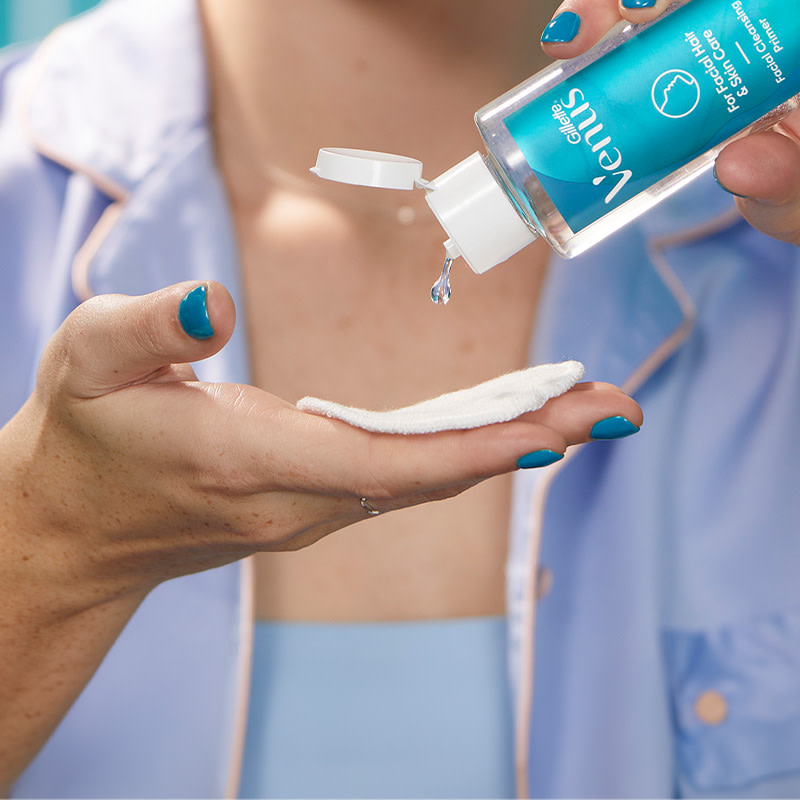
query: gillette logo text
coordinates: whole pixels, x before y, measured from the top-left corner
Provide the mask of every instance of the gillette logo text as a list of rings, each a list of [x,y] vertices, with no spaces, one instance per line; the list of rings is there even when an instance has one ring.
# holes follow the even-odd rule
[[[585,145],[596,157],[598,165],[603,172],[593,180],[593,185],[598,186],[605,182],[607,178],[617,179],[604,201],[608,206],[632,178],[633,172],[623,168],[623,156],[619,149],[613,145],[613,137],[607,133],[603,124],[598,121],[598,116],[582,90],[576,88],[569,91],[566,99],[552,106],[553,117],[559,124],[559,130],[570,145]]]

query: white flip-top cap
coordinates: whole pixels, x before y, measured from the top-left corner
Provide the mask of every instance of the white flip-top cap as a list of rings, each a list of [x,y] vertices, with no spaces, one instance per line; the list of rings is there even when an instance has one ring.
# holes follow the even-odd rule
[[[479,275],[506,260],[537,238],[537,234],[529,228],[479,152],[473,154],[431,182],[422,180],[422,163],[415,159],[379,152],[338,148],[324,148],[319,151],[316,166],[310,170],[321,178],[344,183],[382,188],[410,190],[418,186],[425,189],[427,202],[450,238],[444,244],[451,259],[462,255],[473,271]]]
[[[451,240],[446,246],[451,256],[456,248],[476,274],[481,274],[507,259],[539,237],[528,227],[480,154],[476,152],[426,185],[426,200]]]
[[[316,166],[310,171],[322,178],[342,183],[389,189],[411,190],[422,177],[423,164],[418,160],[386,153],[364,150],[340,148],[324,148],[319,150]]]

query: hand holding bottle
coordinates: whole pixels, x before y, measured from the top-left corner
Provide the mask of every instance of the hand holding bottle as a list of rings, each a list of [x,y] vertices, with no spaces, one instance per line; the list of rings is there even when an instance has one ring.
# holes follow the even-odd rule
[[[727,146],[717,158],[715,172],[718,181],[724,189],[737,196],[737,204],[742,214],[754,227],[777,239],[800,245],[800,111],[796,111],[771,130],[752,134]],[[665,11],[670,0],[565,0],[542,35],[542,44],[548,54],[555,58],[572,58],[586,51],[622,19],[637,23],[649,22]]]

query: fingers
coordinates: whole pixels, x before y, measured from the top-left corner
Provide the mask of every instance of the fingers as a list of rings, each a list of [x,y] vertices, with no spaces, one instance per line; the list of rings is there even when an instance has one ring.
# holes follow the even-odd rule
[[[778,125],[776,130],[753,135],[729,145],[717,158],[715,174],[722,188],[737,196],[737,204],[744,217],[757,229],[774,238],[794,244],[800,244],[800,110]],[[667,10],[671,0],[564,0],[542,35],[542,46],[554,58],[570,58],[580,55],[599,41],[614,25],[623,20],[635,23],[649,23]]]
[[[584,383],[576,386],[568,392],[547,402],[541,409],[524,418],[558,431],[564,438],[568,446],[607,437],[598,433],[606,420],[620,418],[629,422],[631,432],[641,427],[643,420],[643,413],[637,402],[611,384],[597,383]],[[623,424],[618,430],[626,430]]]
[[[542,35],[542,45],[547,54],[557,59],[572,58],[587,50],[599,41],[621,18],[618,11],[617,0],[566,0],[558,9],[552,20],[545,29]]]
[[[649,22],[664,13],[673,0],[619,0],[619,13],[627,21],[639,24]]]
[[[775,238],[800,245],[800,116],[796,113],[780,127],[783,132],[772,131],[756,134],[730,144],[718,157],[715,168],[715,175],[722,188],[739,197],[738,204],[743,215],[754,227]]]
[[[473,484],[491,476],[516,470],[522,457],[543,451],[559,456],[572,444],[589,440],[594,425],[610,417],[625,417],[635,427],[641,426],[642,414],[638,405],[618,389],[606,384],[585,384],[564,395],[548,402],[542,409],[512,422],[464,431],[453,431],[421,436],[401,436],[371,434],[340,422],[302,413],[290,408],[279,409],[259,447],[272,464],[280,464],[287,487],[300,481],[310,491],[359,497],[364,496],[381,503],[380,508],[405,504],[407,498]],[[258,431],[253,431],[250,440],[258,436]]]
[[[613,26],[623,20],[635,23],[645,23],[654,19],[665,11],[671,0],[566,0],[559,7],[550,24],[546,27],[542,37],[542,45],[550,57],[561,59],[574,57],[586,51],[606,35]]]
[[[68,318],[50,342],[43,358],[39,383],[59,386],[73,396],[83,398],[100,396],[116,389],[167,375],[191,374],[184,366],[173,371],[170,365],[202,360],[216,353],[229,339],[235,324],[235,311],[232,300],[226,289],[218,283],[201,284],[185,282],[144,296],[105,295],[94,298],[78,307]]]
[[[588,441],[597,423],[610,418],[627,418],[636,429],[642,425],[642,412],[637,403],[615,387],[605,384],[584,384],[565,394],[550,401],[538,411],[511,422],[468,431],[454,432],[427,437],[377,437],[372,440],[367,461],[375,485],[366,488],[367,497],[378,499],[417,494],[451,486],[471,485],[492,476],[516,470],[522,458],[526,466],[543,466],[558,459],[570,445]]]

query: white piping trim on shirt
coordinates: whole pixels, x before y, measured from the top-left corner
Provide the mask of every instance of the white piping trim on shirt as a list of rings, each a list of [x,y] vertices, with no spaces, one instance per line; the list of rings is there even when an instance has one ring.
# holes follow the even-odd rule
[[[122,213],[124,206],[118,202],[114,202],[105,209],[83,244],[73,258],[71,277],[73,291],[77,298],[82,302],[89,299],[95,295],[89,279],[89,272],[92,261]]]
[[[101,191],[114,201],[103,212],[100,218],[73,259],[71,279],[73,291],[80,301],[89,300],[95,293],[89,281],[89,271],[92,260],[119,217],[130,194],[114,181],[82,163],[69,157],[51,145],[37,131],[30,118],[33,97],[46,67],[49,54],[62,32],[62,26],[58,26],[41,44],[31,58],[20,94],[19,103],[15,111],[21,131],[29,139],[33,149],[71,172],[84,175]]]
[[[234,713],[232,742],[228,776],[225,797],[229,800],[234,800],[238,797],[243,761],[246,733],[251,679],[254,632],[254,588],[255,572],[254,557],[245,558],[241,564],[238,671],[236,701]]]

